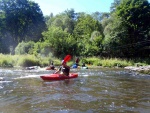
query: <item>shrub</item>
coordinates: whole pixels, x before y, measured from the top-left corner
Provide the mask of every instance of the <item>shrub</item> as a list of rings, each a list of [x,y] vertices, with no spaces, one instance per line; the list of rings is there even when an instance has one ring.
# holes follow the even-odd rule
[[[18,61],[17,65],[20,66],[26,67],[31,66],[39,66],[40,64],[39,60],[34,56],[30,55],[25,55],[25,56],[20,58]]]
[[[29,54],[30,53],[31,55],[34,47],[34,42],[32,41],[30,41],[26,43],[24,42],[19,43],[17,47],[15,49],[15,54],[21,55],[22,54]]]

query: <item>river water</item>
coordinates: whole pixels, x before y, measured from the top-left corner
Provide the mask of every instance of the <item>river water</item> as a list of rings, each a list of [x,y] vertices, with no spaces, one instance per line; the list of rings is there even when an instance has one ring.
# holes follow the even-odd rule
[[[132,72],[122,69],[116,69],[102,68],[100,69],[88,69],[80,70],[72,69],[71,72],[78,73],[79,77],[74,79],[59,81],[47,82],[40,79],[40,75],[51,73],[55,71],[37,70],[33,70],[11,69],[0,69],[0,113],[60,113],[58,112],[65,113],[150,113],[150,75],[143,75]]]

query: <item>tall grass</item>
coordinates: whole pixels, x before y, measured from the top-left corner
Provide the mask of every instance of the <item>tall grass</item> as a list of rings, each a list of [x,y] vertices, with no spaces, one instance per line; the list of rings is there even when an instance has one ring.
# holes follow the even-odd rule
[[[0,54],[0,60],[1,58],[0,63],[0,67],[8,67],[19,66],[23,67],[34,66],[45,66],[49,64],[49,58],[35,57],[37,56],[31,55],[6,55]]]
[[[14,62],[11,56],[10,55],[6,55],[0,54],[0,67],[13,67]]]
[[[50,63],[52,60],[55,66],[59,66],[61,64],[61,60],[56,58],[50,57],[46,57],[30,55],[8,55],[0,54],[0,67],[7,67],[20,66],[24,67],[33,66],[40,66],[42,67],[50,65]],[[83,65],[81,64],[83,63],[93,66],[111,67],[121,67],[130,66],[134,66],[138,64],[139,65],[148,65],[149,60],[143,60],[141,59],[137,60],[139,59],[130,60],[114,58],[105,58],[93,57],[90,57],[86,58],[81,58],[79,64],[79,65]],[[70,60],[68,63],[69,67],[70,66],[75,62],[72,60]]]
[[[95,57],[92,57],[88,58],[83,58],[81,61],[81,63],[85,62],[84,63],[96,66],[109,67],[117,67],[115,66],[119,67],[132,66],[133,66],[138,62],[133,61],[135,60],[130,60],[115,58],[101,58]],[[144,63],[139,63],[142,65],[148,65],[146,62]]]

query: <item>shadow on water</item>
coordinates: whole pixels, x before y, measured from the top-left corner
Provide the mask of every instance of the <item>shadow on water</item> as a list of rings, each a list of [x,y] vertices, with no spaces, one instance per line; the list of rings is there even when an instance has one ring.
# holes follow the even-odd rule
[[[122,69],[109,69],[103,68],[101,69],[96,69],[74,70],[71,72],[78,73],[79,77],[74,79],[59,81],[44,81],[40,79],[40,75],[51,73],[54,71],[33,70],[27,71],[29,70],[9,69],[0,69],[0,112],[5,113],[17,113],[26,112],[24,113],[30,112],[43,113],[52,112],[56,113],[60,112],[67,113],[75,113],[79,112],[86,113],[99,113],[97,112],[105,113],[112,112],[117,113],[115,112],[144,113],[150,113],[150,75],[142,75]]]

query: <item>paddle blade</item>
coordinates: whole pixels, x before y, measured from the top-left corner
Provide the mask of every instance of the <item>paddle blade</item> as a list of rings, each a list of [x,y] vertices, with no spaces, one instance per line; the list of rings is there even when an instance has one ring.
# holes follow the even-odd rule
[[[71,55],[67,55],[64,59],[64,62],[66,62],[70,60],[71,59]]]

